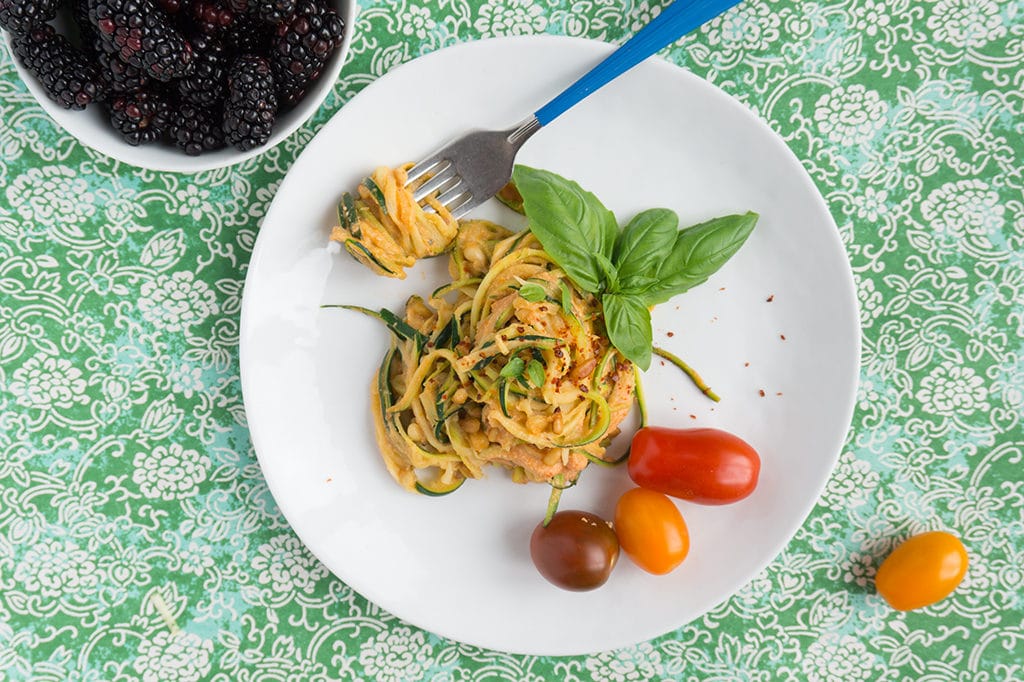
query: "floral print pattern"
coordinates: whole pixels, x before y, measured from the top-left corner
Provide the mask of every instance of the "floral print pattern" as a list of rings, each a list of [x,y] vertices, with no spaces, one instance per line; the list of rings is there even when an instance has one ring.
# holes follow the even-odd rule
[[[635,647],[564,658],[511,655],[450,642],[394,618],[329,574],[289,529],[263,479],[250,441],[238,375],[238,331],[242,285],[262,219],[294,158],[330,116],[379,75],[424,53],[467,40],[547,32],[619,43],[668,7],[667,0],[452,0],[421,2],[360,1],[348,63],[321,110],[283,145],[237,167],[190,175],[143,171],[83,148],[47,118],[18,78],[8,50],[0,48],[0,428],[0,678],[12,680],[221,680],[501,682],[680,680],[992,680],[1022,678],[1024,606],[1020,472],[1024,433],[1024,188],[1019,93],[1024,51],[1020,0],[747,0],[666,48],[660,55],[719,86],[762,118],[801,160],[836,220],[853,269],[862,325],[862,364],[852,426],[834,472],[811,515],[779,556],[736,595],[693,622]],[[972,559],[965,582],[949,599],[905,615],[891,611],[873,590],[876,567],[897,542],[913,533],[949,529],[962,536]],[[453,594],[453,608],[466,608],[463,595]]]
[[[935,233],[935,238],[948,244],[969,250],[989,250],[993,248],[993,240],[998,238],[1006,223],[1006,208],[999,196],[986,182],[976,179],[969,179],[946,183],[929,193],[921,207],[922,215]]]
[[[846,682],[859,682],[870,679],[873,666],[866,646],[853,636],[847,635],[841,636],[830,634],[810,646],[802,666],[808,680],[815,682],[828,682],[834,680],[842,680]]]
[[[603,652],[586,660],[586,668],[594,682],[640,682],[657,678],[664,673],[660,653],[647,642],[632,648],[625,648],[609,652]]]
[[[845,146],[856,145],[867,141],[883,127],[888,105],[882,101],[878,93],[859,84],[855,84],[848,87],[840,87],[820,97],[815,104],[814,119],[820,132],[832,142]]]
[[[745,52],[755,52],[767,49],[772,42],[778,39],[781,19],[767,2],[744,2],[733,11],[725,13],[709,22],[706,29],[708,43],[726,54],[739,54]]]
[[[21,367],[14,371],[8,389],[22,407],[47,409],[72,407],[75,403],[87,402],[86,389],[87,385],[81,370],[65,358],[38,355],[31,358]]]
[[[95,588],[98,582],[96,566],[90,553],[80,548],[74,542],[53,539],[42,541],[27,551],[23,560],[14,571],[14,579],[23,585],[26,592],[36,594],[44,599],[66,595],[84,594]]]
[[[490,0],[480,8],[479,16],[474,25],[478,31],[491,33],[495,36],[504,36],[527,35],[543,31],[547,24],[542,7],[527,0]]]
[[[161,631],[156,633],[152,641],[144,640],[140,643],[138,656],[133,663],[133,670],[140,674],[143,682],[198,682],[210,671],[213,643],[191,633]]]
[[[916,395],[926,411],[932,414],[943,416],[952,416],[956,414],[969,414],[988,407],[986,400],[988,393],[984,380],[972,368],[955,365],[945,365],[935,368],[921,380],[920,387]]]
[[[998,4],[992,0],[942,0],[935,5],[931,15],[926,22],[926,27],[932,31],[937,40],[959,47],[980,47],[1005,35],[1007,30],[1000,16]]]
[[[143,495],[166,500],[182,499],[194,495],[198,490],[200,485],[205,479],[211,463],[209,458],[192,449],[185,449],[181,444],[173,443],[167,446],[159,445],[149,452],[140,452],[134,456],[132,479],[140,488]]]
[[[86,222],[95,212],[94,199],[86,180],[70,168],[63,166],[31,168],[24,174],[16,178],[5,190],[9,204],[27,224],[60,222],[65,224],[78,225]]]
[[[326,568],[312,558],[298,539],[291,534],[272,538],[270,542],[262,545],[257,549],[256,556],[253,560],[253,568],[258,571],[257,580],[261,585],[266,585],[275,593],[289,596],[312,589],[317,580],[327,575]]]
[[[359,661],[367,675],[381,682],[402,682],[409,680],[422,679],[430,660],[431,648],[426,642],[426,638],[422,632],[414,632],[406,627],[397,627],[389,631],[383,632],[368,639],[360,648]]]
[[[201,324],[208,317],[218,311],[215,295],[204,281],[195,279],[191,272],[183,271],[167,275],[160,275],[154,280],[143,284],[138,305],[142,318],[156,327],[171,332],[181,331],[195,324]]]

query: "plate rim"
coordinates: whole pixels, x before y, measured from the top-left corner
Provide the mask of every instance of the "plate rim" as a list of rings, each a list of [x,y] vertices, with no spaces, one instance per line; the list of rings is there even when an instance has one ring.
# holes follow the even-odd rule
[[[753,563],[751,569],[737,588],[703,613],[725,603],[777,558],[807,521],[831,478],[852,428],[861,365],[862,331],[856,285],[848,253],[837,224],[824,197],[797,155],[771,126],[736,97],[684,67],[656,55],[646,61],[679,77],[692,79],[717,92],[721,100],[758,128],[765,142],[775,147],[799,169],[800,182],[827,221],[828,239],[846,261],[847,267],[842,269],[843,292],[852,313],[850,321],[856,332],[852,340],[851,360],[847,375],[852,389],[837,405],[837,414],[844,414],[842,435],[828,449],[829,464],[828,475],[823,476],[779,538],[765,553],[767,559]],[[252,421],[248,421],[251,442],[269,491],[289,526],[306,548],[328,571],[363,598],[411,625],[449,640],[519,655],[568,656],[589,655],[608,650],[603,648],[566,652],[555,647],[545,651],[495,647],[466,640],[404,616],[385,599],[371,598],[336,572],[317,554],[304,535],[290,519],[295,513],[286,511],[290,506],[280,492],[280,487],[268,477],[258,443],[260,430]],[[457,43],[414,58],[392,69],[366,86],[349,101],[369,95],[386,86],[392,74],[401,73],[412,65],[441,53],[470,50],[482,44],[511,43],[529,49],[529,43],[574,43],[588,49],[599,48],[607,52],[618,45],[594,39],[547,34],[494,37]],[[252,389],[247,389],[247,320],[251,320],[252,303],[250,280],[259,269],[266,243],[261,226],[247,269],[243,290],[239,329],[239,363],[243,400],[248,415]],[[280,184],[263,220],[263,226],[281,209],[277,199],[283,189],[299,181],[293,172],[317,141],[344,112],[344,105],[326,122],[298,156]],[[620,646],[631,646],[666,635],[699,619],[704,614],[697,614],[665,631],[650,632],[646,630]]]

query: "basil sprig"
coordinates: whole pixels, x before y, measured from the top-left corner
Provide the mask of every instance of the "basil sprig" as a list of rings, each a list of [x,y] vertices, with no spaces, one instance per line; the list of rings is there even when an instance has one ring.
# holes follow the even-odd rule
[[[530,222],[530,228],[547,251],[580,289],[592,293],[600,293],[604,281],[602,268],[598,264],[597,255],[610,260],[618,231],[618,226],[614,216],[593,194],[584,190],[576,183],[549,172],[532,169],[524,166],[514,168],[513,180],[524,200],[524,211]]]
[[[603,307],[606,330],[611,343],[628,359],[646,371],[651,362],[652,336],[650,308],[704,282],[739,250],[755,226],[759,216],[753,212],[719,217],[680,231],[677,214],[667,209],[650,209],[637,214],[621,231],[613,214],[592,194],[574,182],[551,172],[517,165],[513,173],[513,181],[523,199],[523,207],[530,229],[547,252],[579,289],[599,296]]]

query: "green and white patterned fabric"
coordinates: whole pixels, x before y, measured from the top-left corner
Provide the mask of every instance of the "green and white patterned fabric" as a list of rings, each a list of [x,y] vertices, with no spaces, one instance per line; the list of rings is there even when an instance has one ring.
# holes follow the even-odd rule
[[[0,680],[380,680],[384,682],[490,680],[837,680],[1021,680],[1024,675],[1024,8],[1023,0],[750,0],[669,48],[663,55],[733,94],[780,133],[810,173],[836,218],[855,273],[863,328],[862,372],[853,425],[833,476],[807,522],[781,555],[738,594],[693,623],[633,648],[568,658],[514,656],[453,643],[395,619],[338,581],[306,551],[276,507],[253,455],[239,389],[238,337],[241,288],[261,219],[289,166],[318,129],[361,88],[399,64],[448,45],[492,36],[552,33],[620,42],[661,11],[661,0],[369,0],[360,4],[349,62],[322,110],[286,142],[239,167],[189,176],[140,170],[95,153],[56,127],[27,92],[5,51],[0,67]],[[949,529],[962,537],[972,557],[966,579],[951,598],[917,612],[895,613],[873,590],[874,569],[899,540],[929,529]]]

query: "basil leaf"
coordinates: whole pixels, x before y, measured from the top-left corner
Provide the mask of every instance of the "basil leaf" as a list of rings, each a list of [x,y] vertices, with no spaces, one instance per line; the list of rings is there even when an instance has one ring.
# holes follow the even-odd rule
[[[621,294],[605,294],[602,298],[606,330],[613,345],[628,359],[644,370],[649,368],[651,360],[653,339],[650,312],[642,298]]]
[[[640,275],[636,275],[624,281],[620,281],[620,285],[618,293],[643,296],[646,292],[659,283],[658,277]]]
[[[524,371],[525,363],[520,357],[516,356],[511,358],[499,373],[501,377],[510,378],[520,377]]]
[[[619,288],[619,280],[617,271],[615,266],[610,259],[602,254],[592,254],[604,279],[605,284],[604,289],[606,291],[617,292]]]
[[[545,371],[542,363],[535,359],[531,359],[526,366],[526,375],[534,386],[539,387],[543,386],[545,379]]]
[[[534,282],[526,282],[519,288],[519,295],[524,299],[530,302],[536,303],[542,300],[546,297],[546,291],[542,286]]]
[[[658,305],[704,282],[732,257],[744,243],[753,229],[759,217],[757,213],[749,213],[719,217],[683,230],[679,232],[671,251],[658,270],[657,277],[659,281],[643,294],[646,305]]]
[[[678,233],[678,216],[672,210],[655,208],[644,211],[638,214],[628,223],[619,236],[615,245],[613,261],[616,267],[620,285],[625,289],[635,287],[631,279],[640,277],[647,278],[655,277],[659,268],[671,251]]]
[[[561,306],[566,317],[576,320],[576,317],[572,307],[571,293],[568,286],[564,281],[560,280],[559,282],[561,295]]]
[[[611,257],[618,232],[618,227],[614,215],[591,193],[584,190],[576,183],[550,172],[517,165],[513,172],[513,180],[523,199],[523,205],[531,230],[547,252],[581,290],[594,293],[599,292],[604,281],[602,271],[591,254],[598,253],[607,258]]]

